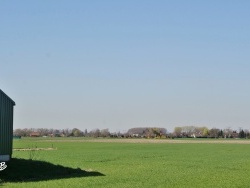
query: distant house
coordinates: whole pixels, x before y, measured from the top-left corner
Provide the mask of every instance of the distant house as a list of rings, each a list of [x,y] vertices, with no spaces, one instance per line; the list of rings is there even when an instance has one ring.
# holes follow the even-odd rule
[[[40,137],[40,133],[38,132],[32,132],[31,134],[30,132],[30,137]]]
[[[132,137],[139,137],[139,134],[132,134]]]

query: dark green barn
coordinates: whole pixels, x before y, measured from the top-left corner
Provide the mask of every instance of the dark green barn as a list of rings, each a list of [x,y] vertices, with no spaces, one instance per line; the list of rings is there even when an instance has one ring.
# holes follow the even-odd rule
[[[0,162],[5,161],[9,161],[11,158],[12,153],[13,133],[13,112],[15,104],[15,102],[9,97],[0,89]]]

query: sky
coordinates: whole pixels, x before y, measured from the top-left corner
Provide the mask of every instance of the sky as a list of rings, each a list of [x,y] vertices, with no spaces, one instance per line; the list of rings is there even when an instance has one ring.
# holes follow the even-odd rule
[[[101,129],[108,128],[112,131],[125,131],[133,127],[162,127],[172,132],[175,126],[205,126],[212,128],[250,129],[250,89],[249,85],[250,81],[250,19],[250,1],[246,0],[235,1],[231,0],[212,1],[184,0],[128,0],[124,1],[108,0],[45,0],[41,1],[25,0],[2,0],[0,4],[0,88],[16,102],[14,118],[14,128],[52,128],[56,129],[75,128],[92,130],[97,128]]]

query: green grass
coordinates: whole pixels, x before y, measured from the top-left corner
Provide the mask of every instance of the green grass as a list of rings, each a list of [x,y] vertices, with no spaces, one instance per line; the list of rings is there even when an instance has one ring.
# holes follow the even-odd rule
[[[7,164],[8,168],[0,172],[1,185],[9,187],[130,187],[216,187],[250,187],[250,144],[207,144],[203,143],[185,144],[172,144],[118,143],[100,143],[79,141],[79,138],[69,142],[68,139],[52,139],[36,138],[38,139],[23,139],[14,141],[14,148],[42,147],[44,148],[53,147],[58,150],[44,151],[14,151],[13,155],[14,159]]]

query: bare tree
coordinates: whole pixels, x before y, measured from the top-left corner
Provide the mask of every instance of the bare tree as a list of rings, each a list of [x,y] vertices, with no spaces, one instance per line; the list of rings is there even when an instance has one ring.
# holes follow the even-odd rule
[[[233,130],[229,127],[223,130],[225,138],[226,137],[227,138],[231,138],[232,136]]]
[[[182,127],[175,127],[174,130],[174,136],[177,137],[181,137],[182,135]]]
[[[220,129],[215,128],[211,128],[213,129],[210,129],[209,134],[210,137],[214,138],[218,138],[219,137]]]
[[[110,135],[109,129],[102,129],[100,132],[100,136],[103,137],[109,137]]]

